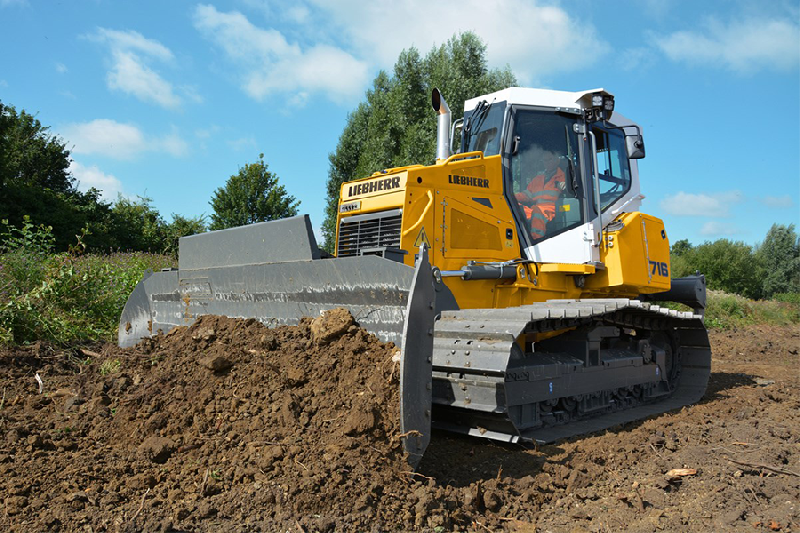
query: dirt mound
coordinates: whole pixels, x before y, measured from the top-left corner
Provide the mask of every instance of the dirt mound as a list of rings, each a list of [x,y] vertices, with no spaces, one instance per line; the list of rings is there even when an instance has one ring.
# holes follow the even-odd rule
[[[800,393],[797,372],[798,333],[792,328],[714,333],[715,360],[709,391],[701,404],[599,434],[533,450],[436,433],[416,475],[409,472],[398,436],[397,364],[391,359],[396,350],[357,327],[349,313],[338,311],[293,327],[267,328],[256,321],[209,317],[126,350],[107,345],[69,354],[35,346],[0,354],[0,529],[15,531],[283,531],[458,530],[569,531],[798,530]],[[685,476],[665,474],[681,467],[695,472]]]

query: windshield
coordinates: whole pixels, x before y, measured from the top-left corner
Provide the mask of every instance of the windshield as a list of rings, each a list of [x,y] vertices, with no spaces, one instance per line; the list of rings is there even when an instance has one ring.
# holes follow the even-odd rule
[[[461,152],[482,151],[485,157],[499,154],[502,131],[504,111],[506,107],[505,102],[496,102],[489,104],[484,101],[473,110],[465,113]]]
[[[509,178],[512,184],[507,189],[512,191],[511,203],[516,210],[532,243],[537,242],[583,223],[583,187],[579,177],[578,138],[573,128],[575,120],[552,112],[516,109],[514,115],[514,126]]]

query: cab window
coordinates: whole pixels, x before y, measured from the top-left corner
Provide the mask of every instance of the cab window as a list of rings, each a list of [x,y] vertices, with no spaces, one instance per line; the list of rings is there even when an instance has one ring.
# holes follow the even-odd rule
[[[507,190],[511,192],[510,202],[529,237],[532,244],[582,224],[583,220],[582,198],[583,194],[577,155],[578,138],[574,131],[574,119],[549,112],[521,109],[515,109],[513,117],[514,129],[512,133],[512,141]]]
[[[631,175],[626,151],[624,135],[618,130],[611,130],[607,131],[596,126],[593,130],[596,139],[597,149],[597,165],[599,181],[599,193],[602,212],[604,211],[617,200],[627,193],[631,186]]]

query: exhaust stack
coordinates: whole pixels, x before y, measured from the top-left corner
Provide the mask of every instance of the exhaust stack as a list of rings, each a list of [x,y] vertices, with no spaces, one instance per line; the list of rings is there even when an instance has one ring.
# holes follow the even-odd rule
[[[437,150],[436,157],[438,162],[446,160],[450,155],[450,145],[451,113],[448,105],[438,89],[434,88],[432,91],[432,106],[434,111],[438,114],[437,137]]]

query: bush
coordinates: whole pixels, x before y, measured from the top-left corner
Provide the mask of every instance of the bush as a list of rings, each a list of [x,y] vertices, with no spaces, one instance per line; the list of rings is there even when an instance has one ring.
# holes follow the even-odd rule
[[[129,294],[147,269],[155,270],[172,266],[173,259],[165,256],[140,252],[105,255],[82,255],[80,243],[69,253],[52,254],[53,239],[50,227],[43,226],[34,227],[27,219],[20,229],[7,225],[0,237],[0,344],[20,344],[43,340],[63,345],[75,341],[100,340],[113,341],[117,330],[119,317]]]

